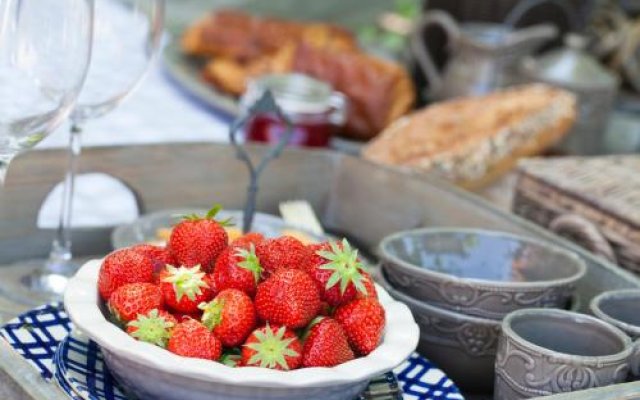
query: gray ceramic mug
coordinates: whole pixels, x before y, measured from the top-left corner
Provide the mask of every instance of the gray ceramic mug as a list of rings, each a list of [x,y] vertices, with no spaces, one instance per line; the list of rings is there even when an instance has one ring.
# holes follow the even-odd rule
[[[628,362],[633,350],[632,342],[624,332],[608,323],[587,315],[562,310],[544,309],[525,309],[508,314],[503,321],[496,362],[496,375],[494,400],[515,400],[580,390],[624,382],[629,370]]]
[[[630,378],[634,380],[640,380],[640,314],[639,310],[640,302],[640,290],[636,289],[608,291],[595,297],[590,304],[590,308],[593,314],[599,318],[619,328],[635,341],[635,351],[630,361],[631,371]]]

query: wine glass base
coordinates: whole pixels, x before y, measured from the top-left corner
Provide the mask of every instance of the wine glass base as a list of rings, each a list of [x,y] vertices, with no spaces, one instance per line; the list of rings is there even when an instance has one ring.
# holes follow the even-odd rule
[[[74,273],[78,266],[71,262],[66,262],[58,263],[52,270],[45,268],[49,261],[45,260],[29,260],[0,268],[0,294],[13,302],[29,306],[36,306],[57,301],[61,301],[68,281],[70,276]],[[50,271],[61,271],[57,274]]]

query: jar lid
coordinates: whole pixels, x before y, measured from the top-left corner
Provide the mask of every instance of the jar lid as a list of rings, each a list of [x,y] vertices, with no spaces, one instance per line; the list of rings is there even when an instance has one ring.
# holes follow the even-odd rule
[[[333,91],[332,87],[327,83],[302,74],[293,73],[289,74],[276,74],[264,75],[249,82],[247,91],[245,94],[245,101],[251,103],[255,101],[267,90],[271,91],[276,102],[283,112],[290,114],[298,113],[307,114],[323,113],[330,109],[333,105],[332,101]]]

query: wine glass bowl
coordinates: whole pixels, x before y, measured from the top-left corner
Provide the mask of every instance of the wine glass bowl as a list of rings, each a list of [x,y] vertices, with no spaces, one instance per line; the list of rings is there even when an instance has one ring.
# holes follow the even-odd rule
[[[162,35],[164,12],[164,3],[160,0],[103,0],[96,3],[96,18],[94,26],[93,51],[87,79],[81,92],[76,106],[72,114],[73,124],[79,124],[85,120],[97,118],[107,113],[116,107],[137,87],[148,70],[151,62],[157,55]]]
[[[72,110],[85,78],[90,58],[93,15],[93,0],[0,0],[0,185],[10,161],[20,152],[33,147],[63,122]]]

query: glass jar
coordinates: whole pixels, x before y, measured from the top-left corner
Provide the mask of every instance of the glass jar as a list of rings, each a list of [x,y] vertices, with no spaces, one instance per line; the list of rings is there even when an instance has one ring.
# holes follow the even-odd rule
[[[346,123],[347,111],[347,99],[342,93],[333,90],[331,86],[326,83],[302,74],[279,74],[277,75],[266,75],[249,82],[248,87],[240,102],[242,112],[246,113],[249,109],[263,94],[267,90],[271,91],[276,103],[290,120],[293,126],[293,130],[289,146],[327,147],[333,134]],[[247,125],[245,133],[248,141],[272,143],[278,142],[286,130],[286,124],[276,116],[271,114],[258,114]]]

